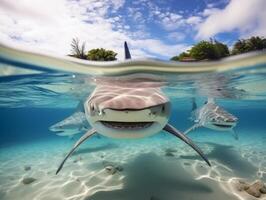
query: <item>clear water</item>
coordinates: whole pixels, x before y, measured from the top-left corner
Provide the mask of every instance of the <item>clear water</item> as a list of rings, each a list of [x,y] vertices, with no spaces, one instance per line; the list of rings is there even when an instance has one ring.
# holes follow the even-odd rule
[[[266,182],[266,71],[266,65],[254,66],[248,68],[209,73],[158,75],[152,75],[154,81],[164,81],[163,91],[170,99],[172,106],[170,123],[181,131],[185,130],[194,123],[190,120],[192,103],[191,99],[195,97],[200,107],[208,97],[216,97],[217,104],[239,118],[239,122],[235,130],[239,136],[239,140],[235,140],[231,133],[216,131],[204,128],[195,129],[189,136],[205,153],[213,165],[210,169],[185,143],[162,131],[154,136],[146,138],[133,140],[119,140],[97,135],[85,142],[67,162],[58,176],[54,174],[63,157],[82,134],[78,134],[71,138],[58,136],[48,130],[50,126],[72,114],[79,101],[89,96],[95,87],[95,80],[104,78],[72,73],[52,72],[42,72],[31,74],[18,74],[0,77],[0,131],[1,135],[0,146],[0,200],[33,199],[39,200],[66,199],[82,199],[91,200],[112,199],[116,200],[137,199],[141,200],[210,199],[251,199],[255,198],[243,191],[238,191],[236,185],[237,180],[241,179],[249,183],[259,179]],[[109,81],[130,80],[131,76],[104,77]],[[109,165],[121,168],[111,175],[105,168]],[[23,183],[24,178],[33,178],[37,180],[29,184]],[[150,77],[152,74],[142,74],[141,78]],[[172,149],[172,155],[166,155],[167,150]],[[0,66],[4,71],[6,63]],[[264,193],[261,198],[266,199]]]

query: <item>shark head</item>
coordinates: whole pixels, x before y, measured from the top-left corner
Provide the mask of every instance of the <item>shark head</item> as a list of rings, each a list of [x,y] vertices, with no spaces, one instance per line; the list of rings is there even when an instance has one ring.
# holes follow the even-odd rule
[[[229,131],[233,129],[237,124],[238,122],[238,118],[233,115],[217,105],[213,103],[207,103],[206,106],[208,108],[209,112],[206,112],[205,125],[206,127],[217,130],[224,131]]]
[[[96,129],[97,132],[108,137],[117,138],[139,138],[149,136],[157,133],[162,130],[168,121],[170,113],[170,102],[162,93],[159,88],[148,87],[142,86],[141,88],[136,86],[131,87],[119,86],[108,86],[98,86],[89,99],[85,102],[84,106],[87,119],[91,126]]]
[[[53,125],[50,128],[49,126],[49,130],[60,136],[69,136],[80,132],[80,130],[78,130],[78,128],[74,126],[65,125],[61,125],[60,123],[60,122]]]
[[[49,130],[60,136],[70,136],[87,130],[88,128],[86,121],[87,121],[85,116],[83,112],[75,112],[74,114],[59,122],[49,127]]]
[[[114,80],[105,82],[102,78],[98,81],[97,86],[94,91],[84,104],[84,108],[86,117],[91,126],[99,133],[108,137],[117,138],[139,138],[149,136],[157,133],[163,129],[169,120],[170,110],[170,103],[167,97],[162,92],[160,88],[163,85],[159,82],[155,82],[145,78],[145,80],[139,80],[135,78],[133,81],[116,81]],[[131,55],[127,43],[124,43],[125,57],[126,60],[131,59]]]

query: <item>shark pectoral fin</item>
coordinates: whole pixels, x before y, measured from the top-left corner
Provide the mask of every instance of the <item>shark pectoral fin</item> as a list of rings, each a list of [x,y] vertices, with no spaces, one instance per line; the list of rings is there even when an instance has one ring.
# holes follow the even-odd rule
[[[164,127],[163,131],[164,130],[168,132],[177,137],[183,141],[195,150],[210,167],[211,165],[208,159],[207,158],[200,149],[200,148],[195,145],[192,140],[182,133],[169,124],[168,124]]]
[[[231,129],[231,132],[235,140],[239,140],[239,138],[238,134],[235,130]]]
[[[92,129],[90,130],[83,135],[75,144],[68,154],[66,156],[59,166],[56,172],[57,175],[62,168],[64,164],[71,154],[77,149],[80,144],[81,144],[95,133],[96,133],[96,130],[94,129]]]
[[[198,129],[201,125],[197,123],[195,124],[189,128],[184,132],[184,135],[186,135],[190,132],[196,129],[197,127]]]

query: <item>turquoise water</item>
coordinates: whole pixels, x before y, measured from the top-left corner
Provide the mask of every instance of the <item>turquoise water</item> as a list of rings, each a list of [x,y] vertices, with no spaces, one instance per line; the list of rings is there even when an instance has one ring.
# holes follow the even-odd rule
[[[103,81],[102,76],[97,76],[58,71],[30,73],[26,71],[22,73],[15,73],[0,77],[0,119],[1,123],[0,158],[0,199],[6,200],[27,199],[82,199],[91,200],[110,199],[171,200],[180,199],[184,200],[209,199],[255,199],[246,192],[237,190],[237,181],[241,179],[249,184],[258,179],[266,182],[266,116],[266,64],[242,69],[234,69],[223,72],[170,74],[158,75],[145,74],[130,76],[109,76],[104,79],[111,83],[142,77],[139,82],[148,77],[150,81],[163,83],[162,90],[170,100],[172,106],[170,120],[170,124],[183,132],[193,124],[191,120],[192,99],[195,98],[199,107],[203,106],[208,97],[215,98],[217,104],[237,117],[239,121],[235,128],[240,140],[235,140],[232,133],[212,130],[205,128],[199,128],[190,133],[189,137],[199,146],[211,162],[212,167],[208,167],[204,161],[190,148],[180,140],[163,131],[151,137],[130,140],[109,138],[98,134],[86,141],[68,160],[59,175],[55,175],[58,166],[65,155],[82,134],[82,132],[71,137],[59,136],[49,130],[50,126],[64,119],[73,113],[78,103],[88,97],[97,85],[97,80]],[[107,170],[108,165],[116,169],[114,174]],[[33,182],[26,184],[22,179],[33,178]],[[7,69],[5,60],[2,64],[2,72]],[[9,64],[8,70],[16,67]],[[261,199],[266,199],[266,195],[262,194]]]

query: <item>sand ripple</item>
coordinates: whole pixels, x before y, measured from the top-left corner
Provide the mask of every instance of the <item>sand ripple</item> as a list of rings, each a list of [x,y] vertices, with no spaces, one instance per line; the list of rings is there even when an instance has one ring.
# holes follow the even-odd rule
[[[219,139],[219,144],[211,142],[210,137],[204,139],[195,137],[199,145],[210,159],[212,165],[211,169],[187,146],[171,136],[163,134],[158,137],[147,138],[142,140],[126,141],[94,138],[82,146],[67,162],[59,175],[54,175],[58,165],[74,142],[67,139],[61,139],[50,141],[43,141],[39,143],[32,143],[2,148],[0,156],[0,200],[28,199],[39,200],[53,200],[64,199],[69,200],[132,199],[160,199],[175,200],[177,195],[182,199],[213,199],[217,200],[232,199],[248,200],[253,198],[246,193],[238,191],[235,186],[235,182],[240,179],[251,181],[260,178],[265,181],[266,172],[265,151],[263,142],[256,141],[250,142],[228,142],[228,138]],[[124,169],[111,174],[105,169],[107,163],[120,166]],[[28,177],[36,178],[34,182],[24,185],[21,180]],[[25,166],[30,166],[29,170],[25,170]],[[166,151],[172,152],[166,156]]]

